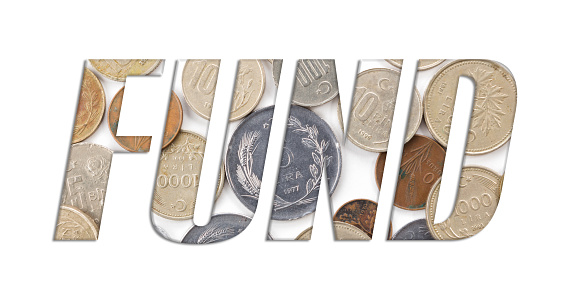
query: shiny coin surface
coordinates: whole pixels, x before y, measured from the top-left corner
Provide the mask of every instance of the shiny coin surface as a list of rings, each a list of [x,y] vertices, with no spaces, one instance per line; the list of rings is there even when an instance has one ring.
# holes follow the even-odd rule
[[[358,228],[346,223],[340,222],[334,222],[334,231],[336,240],[371,240],[371,238],[363,231]],[[312,232],[313,227],[310,227],[302,232],[295,240],[310,240]]]
[[[421,71],[430,69],[444,62],[446,60],[444,59],[419,59],[418,70]],[[385,59],[387,62],[398,68],[401,68],[403,63],[403,59]]]
[[[328,59],[304,59],[298,61],[296,73],[296,78],[293,95],[293,103],[297,105],[310,107],[323,104],[331,100],[338,95],[338,87],[335,64],[334,60]]]
[[[377,208],[377,203],[366,199],[357,199],[348,202],[341,206],[334,215],[333,220],[336,221],[346,223],[354,226],[366,232],[368,236],[372,238],[372,235],[375,221]]]
[[[357,78],[352,110],[348,130],[348,139],[357,146],[363,149],[374,152],[383,152],[387,150],[400,77],[400,73],[390,69],[377,68],[364,71],[358,74]],[[418,91],[415,88],[410,111],[405,141],[407,142],[413,137],[420,125],[422,116],[422,106]]]
[[[498,205],[500,194],[500,176],[486,168],[470,166],[462,169],[456,203],[453,211],[450,217],[441,223],[434,224],[435,215],[439,194],[441,179],[435,184],[429,196],[426,209],[427,224],[430,231],[435,239],[444,240],[452,240],[470,237],[476,234],[486,226],[492,218]]]
[[[283,60],[281,59],[273,59],[272,62],[272,73],[275,84],[277,86],[279,85],[280,75],[282,67]]]
[[[152,209],[156,214],[169,219],[180,220],[184,220],[193,218],[202,165],[206,142],[205,138],[191,131],[181,130],[172,143],[166,148],[162,150],[160,159]],[[216,199],[221,192],[223,185],[224,179],[222,174],[220,174],[216,196]],[[221,173],[223,173],[223,164]]]
[[[75,123],[73,133],[72,143],[77,143],[83,141],[94,133],[100,124],[104,114],[106,102],[104,90],[102,85],[98,78],[89,69],[85,68],[84,71],[83,78],[77,110]]]
[[[315,211],[322,171],[326,167],[329,180],[330,195],[334,191],[340,176],[341,162],[340,147],[332,131],[326,122],[311,111],[302,107],[291,106],[287,127],[280,168],[274,201],[272,219],[279,220],[293,220],[304,216]],[[226,174],[233,191],[240,200],[249,210],[254,211],[257,205],[269,135],[274,107],[267,107],[252,114],[240,124],[232,136],[226,156]]]
[[[163,60],[149,59],[90,59],[89,61],[94,68],[104,76],[115,81],[124,82],[127,76],[147,75],[154,71],[160,64]]]
[[[212,215],[210,222],[204,226],[196,226],[192,227],[182,240],[182,243],[203,244],[207,244],[214,243],[230,239],[241,233],[248,226],[252,219],[241,215],[231,214]]]
[[[88,143],[78,143],[71,146],[66,175],[64,181],[64,186],[61,205],[76,207],[93,219],[98,227],[100,224],[113,152],[109,149],[100,145]]]
[[[419,219],[409,223],[403,227],[393,236],[392,240],[434,240],[427,226],[427,223],[425,219]]]
[[[436,140],[447,147],[459,77],[464,76],[470,77],[475,81],[476,87],[474,104],[467,141],[466,154],[481,154],[493,151],[506,143],[511,135],[515,112],[517,98],[516,85],[510,72],[497,62],[482,60],[459,60],[444,66],[434,77],[429,84],[424,97],[425,109],[425,118],[428,129]]]
[[[210,119],[211,112],[214,99],[220,60],[187,60],[183,71],[182,80],[182,88],[184,95],[186,101],[193,111],[205,119]],[[244,117],[254,110],[262,98],[265,88],[265,72],[260,60],[240,60],[234,90],[234,96],[230,113],[230,121],[238,120]]]
[[[118,144],[129,152],[147,152],[150,150],[151,140],[152,137],[148,136],[116,136],[124,92],[124,86],[115,95],[109,107],[108,120],[108,125],[113,137]],[[172,142],[180,130],[182,123],[183,116],[182,107],[179,99],[174,91],[172,91],[171,96],[163,140],[163,144],[162,148],[164,148]]]
[[[400,208],[410,210],[417,210],[424,209],[431,189],[434,184],[442,175],[445,156],[445,150],[438,143],[431,139],[420,135],[415,135],[409,142],[404,145],[397,185],[394,205]],[[381,153],[378,158],[376,164],[376,179],[378,187],[381,188],[383,172],[386,159],[386,153]]]
[[[71,206],[61,205],[60,208],[56,230],[55,240],[97,240],[99,228],[92,218],[77,208]]]

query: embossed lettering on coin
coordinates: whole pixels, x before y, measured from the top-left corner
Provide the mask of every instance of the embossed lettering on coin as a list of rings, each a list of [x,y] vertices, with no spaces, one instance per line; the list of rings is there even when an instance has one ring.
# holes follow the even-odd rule
[[[183,220],[193,218],[200,175],[206,142],[205,138],[195,133],[185,130],[181,130],[172,143],[162,151],[159,164],[158,175],[156,183],[152,210],[157,214],[168,219]],[[223,175],[220,174],[220,178],[218,182],[217,198],[221,192],[223,185]]]
[[[112,101],[109,108],[108,119],[108,126],[113,137],[118,144],[130,152],[149,152],[152,136],[116,136],[120,115],[124,92],[124,87],[117,92]],[[182,107],[179,99],[174,91],[172,91],[171,96],[163,140],[163,144],[162,148],[164,148],[172,142],[178,133],[181,127],[183,118]]]
[[[89,69],[85,68],[84,71],[83,78],[77,110],[75,124],[73,134],[72,143],[77,143],[83,141],[94,133],[100,124],[104,114],[106,102],[104,90],[99,80]]]
[[[424,209],[430,191],[433,185],[442,175],[445,156],[445,150],[438,143],[431,139],[420,135],[415,135],[409,142],[404,145],[397,185],[394,205],[400,208],[410,210],[415,210]],[[381,188],[383,172],[386,159],[386,153],[381,153],[376,163],[376,179],[378,187]]]
[[[444,59],[419,59],[418,70],[421,71],[430,69],[440,64],[446,60]],[[387,62],[398,68],[401,68],[403,63],[403,59],[386,59]]]
[[[430,232],[425,219],[421,219],[410,222],[399,230],[394,236],[391,240],[434,240]]]
[[[235,214],[223,214],[219,215],[214,215],[206,226],[194,226],[185,236],[181,243],[206,244],[214,243],[233,238],[242,232],[248,226],[251,221],[251,219],[247,217]]]
[[[364,199],[357,199],[348,202],[343,205],[338,209],[333,218],[334,221],[343,222],[354,226],[366,232],[368,236],[372,237],[373,230],[376,216],[377,203],[370,200]]]
[[[154,71],[163,60],[149,59],[89,59],[91,65],[104,76],[112,80],[117,81],[124,82],[127,76],[147,75]]]
[[[467,76],[474,79],[476,86],[475,99],[467,141],[466,154],[480,154],[492,151],[500,147],[506,143],[511,135],[515,112],[517,96],[516,85],[510,72],[496,62],[483,60],[459,60],[451,63],[442,68],[434,77],[429,84],[424,97],[425,109],[425,118],[428,129],[436,140],[444,146],[447,146],[452,119],[456,93],[460,76]]]
[[[383,152],[387,150],[390,133],[399,83],[400,73],[390,69],[377,68],[364,71],[358,74],[348,130],[348,139],[359,147],[372,152]],[[410,140],[416,132],[421,122],[422,112],[422,106],[418,91],[414,88],[414,94],[412,102],[406,135],[406,142]]]
[[[77,208],[71,206],[61,205],[60,208],[56,230],[55,240],[97,240],[99,228],[92,218]]]
[[[293,103],[297,105],[306,106],[317,106],[325,103],[331,100],[338,95],[338,87],[335,64],[334,60],[318,59],[304,59],[298,61],[293,96]]]
[[[105,147],[100,145],[87,143],[78,143],[71,146],[66,175],[64,181],[64,187],[61,204],[78,208],[92,218],[97,225],[100,225],[112,157],[112,151]]]
[[[484,228],[490,221],[494,214],[498,204],[500,195],[500,176],[486,168],[485,167],[464,167],[461,174],[458,192],[454,210],[449,218],[439,224],[434,224],[435,214],[440,189],[441,179],[437,181],[429,195],[426,210],[427,224],[433,237],[440,240],[460,239],[470,237],[476,234]]]
[[[363,231],[358,228],[346,223],[340,222],[334,222],[335,240],[371,240],[371,238]],[[310,227],[302,232],[295,240],[310,240],[312,232],[313,227]]]
[[[183,91],[185,99],[188,104],[197,114],[206,119],[210,119],[211,112],[214,99],[220,60],[187,60],[183,71],[182,80]],[[234,90],[234,95],[230,112],[230,121],[238,120],[246,116],[257,106],[263,95],[265,88],[265,72],[260,60],[240,60]]]

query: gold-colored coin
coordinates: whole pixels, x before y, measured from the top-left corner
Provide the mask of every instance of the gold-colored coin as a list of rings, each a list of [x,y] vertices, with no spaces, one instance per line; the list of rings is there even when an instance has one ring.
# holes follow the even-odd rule
[[[180,132],[169,146],[162,151],[159,166],[159,171],[155,191],[152,209],[156,214],[169,219],[180,220],[184,220],[193,218],[199,182],[206,142],[205,138],[191,131],[180,130]],[[216,198],[220,195],[224,181],[224,168],[222,163],[221,171],[219,177]]]
[[[440,64],[446,60],[444,59],[419,59],[418,71],[422,71],[427,70],[432,68]],[[394,66],[398,68],[401,68],[403,64],[403,59],[385,59],[387,62]]]
[[[349,224],[341,222],[333,221],[334,225],[335,239],[338,240],[371,240],[371,238],[363,231]],[[298,237],[294,240],[311,240],[312,231],[313,227],[309,227],[298,235]]]
[[[476,88],[475,97],[470,127],[467,140],[466,154],[470,155],[488,153],[504,145],[510,138],[514,119],[517,97],[516,85],[510,72],[496,62],[484,60],[460,60],[450,63],[439,70],[429,84],[424,97],[425,120],[428,128],[435,139],[443,146],[447,147],[459,77],[464,76],[470,77],[475,80]]]
[[[452,240],[461,239],[473,236],[487,226],[494,214],[498,204],[500,195],[500,176],[493,172],[485,168],[472,166],[473,167],[464,167],[461,174],[457,199],[454,210],[449,218],[439,224],[434,224],[435,215],[441,182],[441,178],[434,184],[427,201],[426,212],[427,224],[433,237],[440,240]]]
[[[90,59],[89,61],[94,68],[104,76],[115,81],[124,82],[127,76],[147,75],[154,71],[160,64],[163,60],[151,59]]]
[[[384,152],[388,149],[388,144],[398,89],[400,74],[398,71],[382,68],[376,68],[364,71],[358,74],[356,82],[353,105],[350,115],[348,130],[348,139],[357,146],[363,149],[374,152]],[[407,129],[405,142],[409,141],[415,134],[421,122],[422,112],[422,106],[418,91],[414,88],[414,94],[411,106]]]
[[[85,68],[84,71],[83,78],[77,110],[75,124],[73,132],[72,143],[74,144],[83,141],[94,133],[102,121],[105,109],[105,95],[103,87],[98,78],[89,69]]]
[[[98,234],[98,227],[94,220],[76,207],[61,205],[58,218],[58,222],[56,228],[55,240],[97,240]]]
[[[183,71],[182,80],[182,88],[184,95],[186,101],[193,111],[202,117],[209,120],[211,115],[220,63],[220,60],[187,60]],[[234,90],[234,95],[230,112],[230,121],[238,120],[249,114],[259,103],[263,95],[265,87],[265,72],[260,60],[240,60]]]

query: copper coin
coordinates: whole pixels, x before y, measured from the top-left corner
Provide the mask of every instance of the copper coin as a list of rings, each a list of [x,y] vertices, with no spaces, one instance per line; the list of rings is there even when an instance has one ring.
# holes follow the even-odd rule
[[[418,210],[425,209],[427,199],[430,191],[434,183],[441,177],[445,158],[445,150],[435,141],[429,138],[419,135],[415,135],[409,142],[404,145],[397,185],[394,205],[400,208],[408,210]],[[386,153],[380,153],[376,163],[376,181],[380,189],[386,157]]]
[[[105,95],[103,87],[98,78],[89,69],[85,68],[82,83],[77,109],[75,124],[73,131],[72,143],[74,144],[83,141],[94,133],[100,124],[104,114],[105,108]]]
[[[149,152],[152,137],[148,136],[116,136],[117,129],[119,121],[124,91],[124,86],[116,94],[113,99],[109,108],[109,113],[108,122],[109,128],[113,137],[117,143],[130,152]],[[179,99],[174,91],[171,91],[171,97],[163,140],[163,144],[162,148],[164,148],[172,142],[180,130],[183,116],[182,107]]]
[[[366,199],[356,199],[348,202],[343,205],[338,209],[333,218],[333,221],[348,223],[364,231],[368,236],[372,237],[375,220],[376,217],[377,203]]]

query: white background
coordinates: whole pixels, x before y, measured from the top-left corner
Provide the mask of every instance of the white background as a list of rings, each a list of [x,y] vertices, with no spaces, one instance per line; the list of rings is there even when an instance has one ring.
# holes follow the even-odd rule
[[[192,300],[274,301],[369,300],[474,301],[508,299],[526,301],[542,299],[559,300],[567,295],[568,247],[565,241],[567,211],[565,134],[568,112],[567,76],[569,48],[563,30],[569,27],[566,9],[547,2],[510,5],[494,1],[478,1],[461,7],[457,2],[423,2],[392,5],[354,1],[341,8],[329,2],[288,1],[272,8],[268,2],[177,4],[171,2],[122,4],[100,0],[96,6],[53,1],[47,3],[3,4],[0,21],[3,60],[1,125],[2,139],[2,216],[0,228],[3,241],[0,262],[1,285],[0,298],[5,302],[47,300],[96,302],[126,300],[145,302]],[[503,62],[515,76],[518,90],[518,105],[501,202],[490,225],[476,237],[462,241],[342,243],[324,240],[301,243],[261,241],[268,213],[258,212],[251,228],[235,239],[218,245],[186,246],[165,241],[155,234],[150,223],[149,209],[158,152],[156,143],[148,155],[114,155],[100,240],[92,243],[57,243],[52,240],[84,58],[119,58],[329,58],[352,60],[367,58],[487,58]],[[389,212],[383,212],[377,220],[388,221]]]

